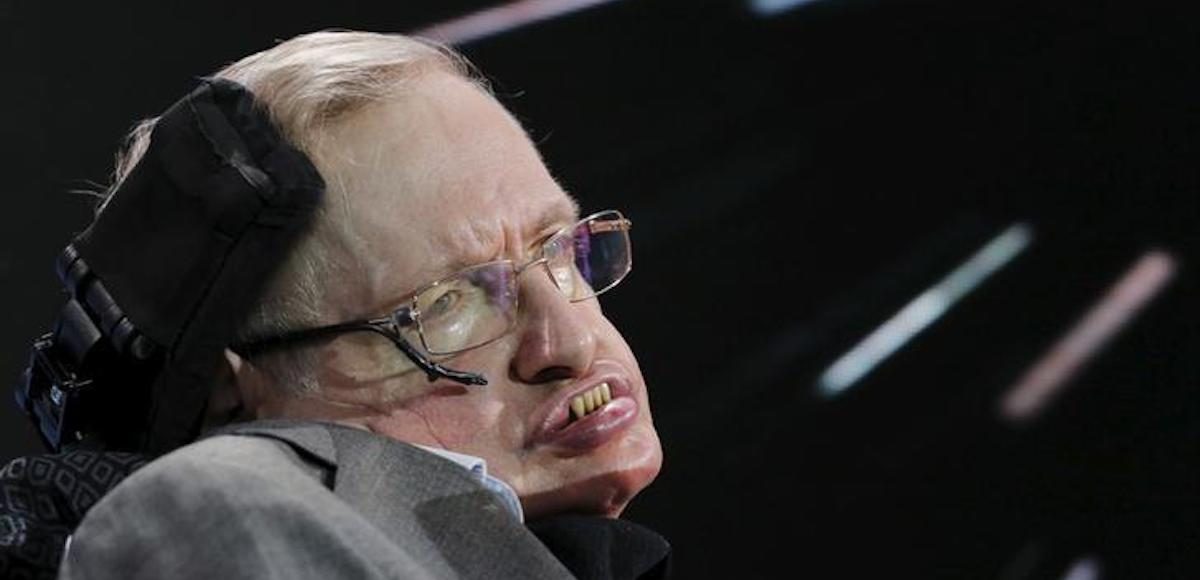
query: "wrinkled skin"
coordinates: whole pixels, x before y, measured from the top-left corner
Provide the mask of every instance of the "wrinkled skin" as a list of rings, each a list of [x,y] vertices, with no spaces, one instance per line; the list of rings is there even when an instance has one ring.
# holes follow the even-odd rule
[[[446,380],[428,381],[384,338],[368,333],[347,334],[318,348],[320,392],[300,397],[286,395],[250,364],[234,358],[234,378],[250,414],[257,417],[296,417],[337,421],[405,441],[484,457],[490,473],[509,483],[520,497],[528,519],[567,512],[615,516],[659,473],[662,451],[652,423],[645,382],[629,346],[603,313],[596,298],[572,304],[556,290],[544,269],[534,267],[519,278],[521,312],[516,329],[502,339],[444,362],[449,367],[484,374],[491,384],[472,388]],[[345,275],[333,285],[326,323],[383,315],[414,289],[469,265],[503,258],[526,263],[544,239],[578,219],[576,205],[551,176],[522,128],[495,100],[470,83],[449,74],[431,72],[398,94],[396,99],[355,112],[327,129],[312,156],[329,185],[329,210],[343,212],[352,225],[342,262]],[[546,409],[570,391],[604,378],[613,376],[629,385],[638,414],[611,439],[597,447],[579,449],[533,440]]]

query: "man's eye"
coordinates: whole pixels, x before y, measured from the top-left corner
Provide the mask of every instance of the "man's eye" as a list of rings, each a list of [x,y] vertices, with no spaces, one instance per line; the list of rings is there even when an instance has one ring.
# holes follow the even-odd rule
[[[433,302],[421,310],[422,317],[428,320],[444,316],[454,311],[462,298],[462,293],[456,289],[448,289],[437,297]]]

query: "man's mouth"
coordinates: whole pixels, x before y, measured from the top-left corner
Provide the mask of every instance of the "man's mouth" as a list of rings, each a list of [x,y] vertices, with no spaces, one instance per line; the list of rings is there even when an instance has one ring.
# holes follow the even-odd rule
[[[548,444],[568,454],[582,453],[602,445],[616,437],[634,422],[639,413],[639,406],[631,391],[631,386],[620,378],[608,377],[583,390],[547,402],[544,417],[530,439],[535,444]]]
[[[608,382],[604,382],[573,398],[570,402],[570,421],[574,422],[592,413],[597,411],[612,400],[612,393]]]

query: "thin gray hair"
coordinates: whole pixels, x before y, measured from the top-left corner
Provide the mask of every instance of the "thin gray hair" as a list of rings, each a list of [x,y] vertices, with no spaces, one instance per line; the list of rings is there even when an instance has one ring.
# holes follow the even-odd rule
[[[232,80],[248,88],[262,104],[286,141],[312,157],[324,130],[338,120],[369,105],[394,98],[400,88],[430,71],[454,73],[486,90],[486,84],[464,57],[445,46],[423,39],[394,34],[329,30],[301,35],[241,59],[216,72],[213,77]],[[352,225],[339,218],[343,212],[329,210],[330,197],[347,193],[330,183],[325,205],[318,210],[313,226],[297,243],[234,338],[239,341],[320,324],[324,313],[327,284],[333,277],[342,253],[336,249],[352,246]],[[314,358],[309,349],[299,348],[266,353],[256,358],[256,365],[287,391],[298,395],[318,389]],[[117,155],[112,185],[106,190],[99,212],[146,152],[157,117],[138,122],[128,135],[121,151]]]

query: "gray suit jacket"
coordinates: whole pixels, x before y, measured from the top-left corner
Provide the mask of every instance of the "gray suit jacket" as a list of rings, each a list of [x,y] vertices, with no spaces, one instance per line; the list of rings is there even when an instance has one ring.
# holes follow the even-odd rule
[[[237,426],[166,455],[134,473],[91,509],[73,536],[59,576],[68,579],[151,578],[270,578],[289,579],[318,578],[571,578],[570,573],[493,495],[457,464],[414,447],[352,428],[312,422],[262,422]]]

